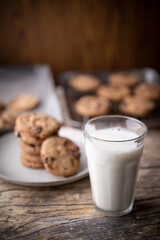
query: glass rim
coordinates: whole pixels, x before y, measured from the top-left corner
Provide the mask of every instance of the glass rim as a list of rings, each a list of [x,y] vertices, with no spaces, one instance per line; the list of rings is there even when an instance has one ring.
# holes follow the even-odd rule
[[[85,123],[83,124],[82,129],[82,130],[85,136],[86,135],[88,138],[92,139],[105,142],[123,142],[134,141],[139,139],[145,136],[148,130],[147,126],[141,121],[135,118],[127,116],[119,115],[106,115],[102,116],[96,117],[90,119]],[[91,136],[86,132],[85,127],[90,123],[93,121],[94,121],[98,119],[102,119],[103,118],[119,118],[128,119],[138,123],[139,124],[144,127],[144,132],[140,135],[137,137],[132,138],[125,140],[127,139],[123,140],[111,140],[103,139]]]

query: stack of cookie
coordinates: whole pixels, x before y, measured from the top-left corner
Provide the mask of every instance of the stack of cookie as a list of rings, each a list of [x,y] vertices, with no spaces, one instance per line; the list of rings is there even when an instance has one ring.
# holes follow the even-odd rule
[[[22,115],[18,116],[16,120],[15,131],[16,136],[20,137],[20,147],[22,151],[21,154],[21,161],[24,166],[34,168],[43,168],[44,166],[42,162],[41,163],[40,153],[41,145],[44,140],[49,137],[57,134],[60,127],[60,124],[57,120],[50,116],[44,114],[40,114],[29,113]]]
[[[21,162],[24,166],[32,168],[44,168],[54,176],[62,176],[66,177],[71,176],[77,173],[79,169],[80,165],[79,159],[80,157],[79,147],[73,142],[70,139],[58,136],[58,131],[61,125],[57,120],[50,116],[44,114],[28,113],[23,115],[18,116],[16,120],[15,131],[16,136],[20,137],[20,146],[22,151],[21,154]]]

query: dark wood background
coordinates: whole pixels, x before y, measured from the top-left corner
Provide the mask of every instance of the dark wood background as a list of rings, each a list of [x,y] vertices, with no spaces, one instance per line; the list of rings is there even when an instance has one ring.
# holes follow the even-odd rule
[[[109,0],[19,0],[0,0],[0,64],[16,64],[49,63],[56,74],[65,70],[76,70],[80,69],[84,70],[109,69],[125,69],[136,67],[152,67],[160,71],[160,1],[152,0],[148,1],[122,0],[117,1]]]

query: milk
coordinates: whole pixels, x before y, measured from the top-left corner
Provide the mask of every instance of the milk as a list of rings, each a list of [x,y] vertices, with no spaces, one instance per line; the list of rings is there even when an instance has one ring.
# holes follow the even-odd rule
[[[129,130],[119,127],[114,127],[112,128],[107,128],[102,130],[98,130],[90,137],[94,137],[93,138],[86,140],[86,152],[91,182],[92,192],[94,202],[97,208],[110,212],[115,211],[121,211],[128,208],[133,205],[133,197],[136,179],[138,171],[140,159],[143,149],[143,143],[139,146],[135,140],[129,141],[123,141],[126,140],[133,139],[138,137],[137,134]],[[110,141],[103,141],[108,140]]]

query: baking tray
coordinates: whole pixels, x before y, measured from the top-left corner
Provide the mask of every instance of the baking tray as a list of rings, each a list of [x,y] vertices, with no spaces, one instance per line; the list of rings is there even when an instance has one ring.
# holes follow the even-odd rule
[[[63,122],[63,119],[61,109],[57,95],[54,83],[54,78],[48,65],[40,65],[14,67],[0,67],[0,100],[6,103],[13,99],[17,96],[24,93],[28,93],[32,94],[36,96],[40,99],[40,103],[38,107],[29,112],[36,112],[45,113],[50,115],[54,117],[61,122]],[[4,131],[1,131],[0,134],[4,134]]]
[[[82,117],[77,114],[74,109],[74,105],[77,100],[82,96],[88,94],[96,94],[93,92],[89,92],[81,93],[72,89],[69,85],[68,83],[69,79],[73,77],[78,74],[90,74],[94,76],[99,78],[101,80],[102,84],[106,84],[107,82],[107,78],[109,74],[117,72],[121,72],[119,71],[67,71],[59,75],[59,82],[62,87],[62,89],[61,94],[64,99],[65,104],[66,108],[66,114],[67,124],[76,127],[81,128],[82,126],[88,119],[87,117]],[[160,84],[160,77],[159,73],[155,70],[151,68],[145,68],[141,69],[133,69],[125,71],[125,72],[129,72],[137,74],[138,77],[140,82],[143,82]],[[141,120],[149,127],[147,128],[153,129],[160,128],[160,103],[157,103],[157,106],[151,114],[144,118],[138,118]],[[119,112],[117,107],[115,107],[110,114],[119,114],[123,115],[123,114]]]

